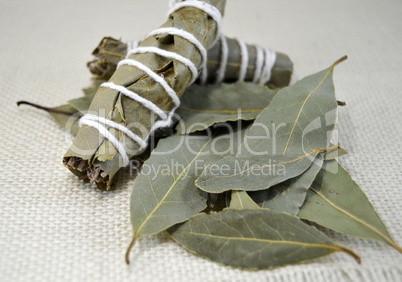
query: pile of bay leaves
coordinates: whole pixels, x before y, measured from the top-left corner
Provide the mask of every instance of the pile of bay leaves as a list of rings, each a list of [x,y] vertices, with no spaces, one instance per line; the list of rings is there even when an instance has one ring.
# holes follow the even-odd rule
[[[221,264],[244,269],[264,269],[304,262],[336,252],[343,252],[350,255],[360,262],[360,258],[352,251],[336,244],[314,226],[318,225],[351,236],[382,241],[401,252],[363,192],[335,158],[347,153],[335,142],[331,143],[331,137],[336,128],[338,103],[335,96],[333,77],[334,67],[346,58],[342,58],[326,69],[303,79],[288,87],[276,90],[248,83],[240,83],[200,86],[194,85],[187,89],[181,98],[182,103],[177,113],[180,118],[172,135],[159,139],[150,155],[146,156],[135,180],[131,201],[131,219],[135,235],[125,258],[129,262],[129,252],[138,238],[166,231],[178,243],[190,252]],[[70,131],[77,132],[77,121],[88,108],[93,96],[88,90],[84,97],[72,100],[68,104],[54,108],[44,108],[64,127],[68,122]],[[137,162],[133,169],[139,168]]]

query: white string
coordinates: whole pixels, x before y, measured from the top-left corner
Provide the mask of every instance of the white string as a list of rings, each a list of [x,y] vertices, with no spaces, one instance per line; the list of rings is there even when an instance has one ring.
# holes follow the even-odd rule
[[[147,139],[151,136],[151,134],[155,132],[157,129],[171,126],[173,121],[173,116],[175,111],[178,107],[179,106],[175,106],[171,111],[168,116],[168,119],[164,120],[158,120],[157,123],[156,121],[152,127],[148,136]]]
[[[259,84],[264,85],[270,80],[272,72],[272,69],[275,63],[276,59],[276,53],[267,48],[264,49],[265,60],[262,72],[260,82],[259,80]]]
[[[276,60],[276,53],[268,49],[262,49],[260,46],[256,45],[256,54],[255,69],[252,82],[258,84],[265,85],[271,78],[272,73],[272,69],[275,64]],[[224,81],[227,64],[229,55],[229,51],[226,37],[222,33],[220,37],[221,44],[221,48],[220,53],[221,53],[220,64],[216,74],[217,75],[214,83],[218,84]],[[151,32],[149,36],[168,33],[176,33],[173,35],[180,35],[181,32],[188,33],[182,37],[188,40],[195,45],[198,43],[199,44],[198,40],[191,34],[179,29],[173,28],[161,28],[152,32]],[[135,45],[136,47],[140,41],[135,41],[127,42],[127,49],[129,53]],[[204,70],[207,69],[206,59],[202,59],[203,70],[202,71],[201,78],[209,72]],[[202,57],[206,57],[206,49],[201,45],[198,47]],[[200,84],[205,84],[206,78],[200,80]],[[192,76],[194,73],[194,68],[192,71]],[[147,47],[140,47],[143,48],[149,48]],[[183,61],[182,63],[186,65]],[[191,67],[188,65],[189,69]]]
[[[236,40],[238,43],[240,48],[241,54],[241,63],[238,80],[240,82],[244,81],[246,77],[248,65],[249,58],[248,51],[246,44],[244,41],[238,38],[236,38]]]
[[[165,90],[173,101],[175,105],[180,105],[180,101],[176,93],[168,84],[165,79],[157,74],[148,67],[142,63],[138,61],[131,59],[126,59],[122,60],[118,63],[117,68],[122,67],[120,66],[126,65],[136,67],[144,72],[150,77],[161,85]]]
[[[153,103],[123,86],[117,85],[112,82],[103,83],[101,86],[115,90],[136,101],[158,115],[162,119],[155,122],[151,128],[145,140],[135,134],[126,127],[111,120],[88,114],[85,115],[80,119],[79,126],[86,125],[97,129],[99,133],[112,143],[121,156],[123,161],[123,166],[129,165],[129,157],[123,145],[116,137],[112,135],[104,125],[117,129],[124,133],[132,140],[140,145],[139,153],[147,146],[148,140],[154,131],[160,128],[172,125],[174,112],[180,106],[180,100],[175,91],[169,85],[166,81],[163,76],[160,76],[144,64],[128,57],[134,54],[151,52],[161,56],[179,61],[191,71],[192,77],[191,84],[197,79],[198,71],[194,63],[188,59],[176,53],[154,47],[138,47],[139,41],[134,41],[127,44],[127,49],[128,53],[125,59],[118,63],[117,68],[125,65],[135,67],[146,73],[148,76],[161,85],[172,100],[174,105],[170,112],[167,114]],[[202,73],[201,83],[205,83],[207,76],[207,52],[205,48],[197,39],[194,35],[184,30],[172,27],[168,27],[155,30],[146,37],[148,37],[160,34],[167,34],[179,36],[191,42],[200,52]],[[169,12],[170,14],[181,8],[189,6],[199,9],[205,12],[216,21],[217,26],[214,44],[220,36],[220,31],[222,16],[217,8],[207,3],[195,0],[178,3],[179,0],[170,0],[171,5],[176,3]]]
[[[134,54],[143,53],[154,53],[163,57],[176,60],[180,62],[187,67],[188,67],[192,74],[192,79],[190,82],[191,85],[196,80],[198,75],[198,71],[194,63],[190,60],[176,53],[168,51],[155,47],[136,47],[138,48],[132,50],[128,52],[127,57]]]
[[[222,34],[220,37],[221,45],[221,56],[220,65],[217,72],[217,76],[215,82],[215,84],[217,84],[221,83],[224,79],[225,74],[227,66],[229,52],[228,47],[227,41],[226,37]]]
[[[205,12],[206,13],[216,22],[216,33],[215,38],[212,44],[211,43],[211,48],[216,43],[219,38],[220,34],[221,34],[222,16],[219,10],[214,6],[205,2],[200,1],[196,0],[188,0],[190,1],[186,1],[178,3],[177,3],[169,10],[168,15],[169,15],[178,10],[185,7],[194,7]]]
[[[255,83],[255,84],[261,79],[263,63],[264,63],[264,53],[261,47],[257,46],[255,46],[256,50],[256,55],[255,70],[253,78],[253,83]]]
[[[147,143],[140,137],[131,131],[126,127],[120,124],[108,119],[94,115],[90,114],[85,114],[80,120],[81,123],[84,123],[89,120],[90,121],[94,121],[114,128],[125,133],[128,137],[134,141],[139,144],[142,149],[146,147]]]
[[[175,35],[183,38],[187,40],[191,43],[197,48],[200,53],[201,57],[201,67],[202,71],[200,79],[200,84],[205,84],[207,77],[208,72],[207,69],[207,51],[205,48],[198,40],[194,35],[184,30],[172,27],[167,27],[165,28],[160,28],[155,30],[150,33],[149,33],[147,37],[158,35],[165,34]]]
[[[128,97],[140,103],[151,111],[157,114],[160,118],[165,119],[167,118],[167,114],[161,109],[153,103],[150,101],[142,97],[136,93],[127,89],[125,87],[117,85],[112,82],[101,83],[100,87],[109,88],[118,91]]]
[[[98,121],[91,120],[86,118],[87,115],[84,115],[80,120],[79,124],[80,126],[85,125],[95,128],[99,133],[112,143],[121,156],[123,161],[123,165],[126,166],[129,164],[129,159],[125,149],[121,142],[117,140],[117,138],[110,133],[107,128],[100,124],[100,122]]]

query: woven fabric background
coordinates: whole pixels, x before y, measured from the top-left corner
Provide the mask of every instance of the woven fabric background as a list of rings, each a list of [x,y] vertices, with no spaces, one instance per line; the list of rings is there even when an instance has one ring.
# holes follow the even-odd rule
[[[0,103],[1,107],[0,142],[0,281],[189,281],[305,281],[400,281],[402,277],[402,255],[384,244],[328,233],[339,243],[356,251],[362,258],[362,264],[358,265],[346,254],[334,254],[307,264],[254,272],[237,270],[217,265],[188,253],[163,234],[139,240],[132,254],[132,263],[128,267],[124,262],[124,254],[132,236],[129,215],[129,201],[133,180],[128,171],[121,174],[117,190],[102,193],[90,185],[81,183],[62,166],[61,159],[71,141],[71,136],[54,123],[46,113],[26,107],[16,107],[16,100],[28,100],[51,106],[63,104],[67,100],[81,95],[81,88],[90,84],[90,75],[84,64],[91,59],[91,53],[103,36],[111,36],[125,40],[141,38],[165,21],[168,4],[168,0],[121,0],[117,1],[93,0],[34,0],[0,0]],[[346,101],[348,106],[339,109],[339,139],[349,154],[340,160],[365,191],[397,242],[402,245],[402,173],[401,169],[402,145],[401,109],[402,105],[402,2],[397,0],[306,0],[300,1],[228,0],[223,30],[229,36],[238,36],[249,42],[271,47],[290,55],[294,63],[297,77],[302,77],[328,67],[335,60],[346,54],[350,59],[336,68],[334,76],[338,99]]]

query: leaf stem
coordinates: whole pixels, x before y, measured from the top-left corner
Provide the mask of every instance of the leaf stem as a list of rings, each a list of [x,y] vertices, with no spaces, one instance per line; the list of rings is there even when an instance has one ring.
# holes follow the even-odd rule
[[[134,235],[132,241],[130,243],[128,248],[127,249],[125,256],[125,260],[127,265],[129,265],[130,261],[130,253],[136,242],[137,238],[138,237]]]
[[[32,107],[49,112],[66,115],[71,116],[72,114],[68,112],[63,111],[54,109],[54,108],[47,107],[37,104],[26,101],[18,101],[17,104],[17,106],[24,105],[32,106]]]
[[[326,148],[317,148],[312,150],[311,152],[319,151],[320,153],[320,151],[329,152],[339,149],[340,145],[339,143],[337,144],[336,144],[330,147]],[[309,154],[311,154],[310,152]]]
[[[358,264],[361,264],[361,260],[360,256],[356,254],[356,253],[351,250],[341,246],[337,245],[337,246],[339,249],[339,251],[344,252],[350,255],[355,259]]]
[[[342,57],[333,63],[330,68],[331,70],[335,68],[335,66],[336,66],[342,62],[346,60],[347,60],[348,56],[347,58],[347,55],[346,55]]]

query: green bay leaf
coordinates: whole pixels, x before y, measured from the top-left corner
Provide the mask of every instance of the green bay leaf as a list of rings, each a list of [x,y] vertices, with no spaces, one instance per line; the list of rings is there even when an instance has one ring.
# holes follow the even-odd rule
[[[306,171],[301,175],[276,185],[268,189],[254,192],[249,192],[250,197],[262,207],[274,210],[280,212],[284,212],[293,215],[297,215],[306,197],[307,192],[321,168],[323,164],[323,156],[319,155],[316,159]]]
[[[268,159],[261,158],[261,156],[239,157],[235,157],[231,156],[218,160],[215,165],[221,168],[226,168],[220,170],[212,169],[216,167],[206,168],[196,181],[196,185],[202,190],[209,193],[221,193],[230,190],[256,191],[266,189],[291,178],[296,177],[308,169],[319,152],[318,150],[315,150],[303,156],[283,155],[272,156]]]
[[[20,101],[16,103],[18,106],[23,105],[28,105],[47,112],[50,115],[54,118],[55,122],[65,129],[70,131],[75,134],[78,132],[79,128],[78,122],[81,115],[79,111],[74,107],[69,104],[67,104],[55,107],[45,107],[40,105],[25,101]]]
[[[87,94],[87,95],[77,98],[69,100],[68,103],[69,104],[77,110],[81,112],[82,113],[87,112],[89,108],[92,101],[94,97],[94,94]]]
[[[127,253],[126,260],[128,261],[129,252],[138,237],[156,234],[176,224],[187,220],[206,208],[208,196],[195,186],[195,180],[202,172],[206,165],[214,164],[218,159],[231,154],[243,136],[243,130],[232,134],[222,134],[212,138],[203,135],[199,136],[178,135],[160,140],[157,146],[152,152],[150,157],[144,164],[135,181],[131,197],[131,220],[134,233],[133,240]]]
[[[336,160],[326,162],[308,192],[306,200],[304,204],[299,211],[298,216],[338,232],[348,235],[361,238],[378,240],[390,245],[402,253],[402,248],[397,245],[392,239],[384,224],[376,212],[364,193],[347,172]]]
[[[332,76],[335,66],[347,58],[343,57],[327,69],[307,77],[293,85],[282,89],[275,95],[269,104],[257,117],[254,123],[246,132],[239,155],[221,160],[220,165],[228,164],[231,169],[228,173],[217,175],[206,169],[196,183],[199,188],[209,193],[218,193],[229,190],[241,190],[254,191],[266,189],[286,180],[297,176],[304,172],[311,165],[318,151],[327,150],[336,121],[337,111],[337,104]],[[266,166],[267,162],[286,163],[285,174],[272,173],[263,178],[260,173],[256,175],[240,173],[236,168],[239,160],[253,164]],[[272,167],[278,166],[278,164],[273,164]]]
[[[258,209],[260,208],[258,204],[248,195],[246,191],[242,191],[232,190],[231,193],[230,208],[239,209]]]
[[[59,125],[75,134],[77,133],[79,129],[79,124],[78,126],[79,119],[81,116],[80,112],[78,111],[73,107],[69,105],[62,105],[51,109],[55,111],[50,111],[48,112],[54,119]]]
[[[55,107],[47,107],[33,103],[25,101],[21,101],[17,102],[17,105],[28,105],[47,112],[47,113],[53,117],[56,123],[75,134],[79,131],[79,120],[84,112],[88,110],[89,106],[93,99],[93,95],[87,95],[89,96],[84,96],[74,99],[68,101],[67,104]]]
[[[242,156],[228,156],[217,160],[214,167],[206,167],[206,168],[196,181],[196,185],[202,190],[209,193],[219,193],[230,190],[257,191],[267,189],[285,181],[299,176],[307,170],[316,159],[316,157],[324,152],[330,152],[338,149],[338,145],[328,148],[318,148],[313,150],[305,155],[297,156],[287,154],[285,155],[274,155],[266,159],[259,155],[251,155],[246,157]],[[221,168],[219,171],[215,167]]]
[[[351,254],[359,263],[359,257],[351,251],[337,245],[322,233],[316,229],[304,223],[296,217],[266,209],[233,209],[229,208],[218,213],[197,215],[183,224],[174,227],[168,230],[172,238],[186,249],[193,253],[208,259],[222,264],[245,269],[261,269],[272,268],[292,264],[301,263],[339,251]]]
[[[152,152],[150,157],[144,164],[141,172],[135,181],[131,199],[131,219],[135,235],[137,237],[156,234],[177,223],[184,221],[206,208],[206,200],[198,191],[194,184],[194,178],[196,161],[200,158],[212,140],[208,138],[195,138],[189,141],[190,146],[196,149],[196,153],[190,152],[186,145],[168,155],[163,155],[164,152],[168,152],[171,148],[175,148],[184,138],[178,136],[174,136],[160,141],[156,149]],[[162,152],[162,155],[157,153]]]
[[[302,155],[317,148],[325,148],[329,146],[329,143],[336,120],[337,112],[337,100],[336,102],[333,80],[333,71],[336,65],[347,58],[342,58],[336,62],[329,68],[304,78],[293,85],[282,89],[276,94],[267,108],[259,114],[254,124],[246,133],[247,141],[244,152],[247,153],[246,146],[257,152],[266,152],[269,154],[289,154]],[[260,138],[255,137],[266,137],[266,141],[262,142]],[[270,134],[266,134],[268,129]]]
[[[214,124],[228,121],[245,120],[250,120],[255,119],[258,114],[267,106],[274,96],[277,91],[264,86],[257,85],[250,83],[238,82],[233,84],[205,85],[206,86],[193,85],[187,89],[181,97],[181,104],[176,113],[183,118],[176,128],[179,134],[188,134],[193,132],[205,130]]]
[[[96,78],[98,79],[93,78],[92,83],[89,87],[85,88],[82,89],[83,92],[85,96],[90,95],[94,96],[96,93],[101,84],[106,82],[109,80],[107,79],[102,79]]]

